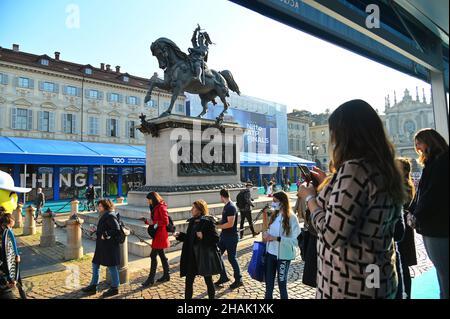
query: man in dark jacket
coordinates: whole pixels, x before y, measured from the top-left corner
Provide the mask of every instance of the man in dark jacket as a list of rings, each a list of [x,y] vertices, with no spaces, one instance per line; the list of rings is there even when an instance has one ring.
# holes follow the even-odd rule
[[[95,190],[92,184],[90,184],[86,192],[87,205],[89,209],[92,207],[95,209],[95,202],[94,204],[95,198]]]
[[[239,209],[241,215],[240,226],[240,238],[243,238],[244,231],[244,227],[245,219],[247,219],[254,238],[257,234],[254,229],[252,218],[252,207],[254,207],[253,200],[251,197],[251,190],[253,186],[250,182],[246,184],[246,189],[242,190],[237,196],[237,201],[236,203]]]
[[[37,190],[37,194],[35,202],[36,209],[35,214],[35,219],[36,221],[38,217],[41,213],[42,215],[42,210],[45,204],[45,196],[43,192],[42,193],[42,188],[38,188]]]

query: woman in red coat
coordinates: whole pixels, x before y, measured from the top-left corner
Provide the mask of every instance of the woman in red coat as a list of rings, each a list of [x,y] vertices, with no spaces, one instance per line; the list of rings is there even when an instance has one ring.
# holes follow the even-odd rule
[[[165,282],[170,280],[168,259],[165,255],[164,249],[169,248],[170,244],[168,237],[167,227],[169,223],[167,205],[159,194],[155,192],[150,192],[146,197],[150,207],[152,224],[148,227],[156,227],[156,232],[152,242],[152,250],[150,256],[151,262],[149,278],[142,284],[144,287],[148,287],[154,284],[157,266],[157,257],[159,254],[163,268],[163,276],[156,282]]]

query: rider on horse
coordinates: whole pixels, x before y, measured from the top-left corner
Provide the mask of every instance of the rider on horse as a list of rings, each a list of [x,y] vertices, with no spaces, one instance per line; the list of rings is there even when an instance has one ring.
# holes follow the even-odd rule
[[[193,47],[188,49],[195,77],[202,85],[205,82],[202,80],[202,76],[205,76],[205,71],[204,62],[207,62],[208,56],[208,46],[212,43],[207,32],[200,32],[201,29],[199,25],[198,25],[193,34],[191,40]]]

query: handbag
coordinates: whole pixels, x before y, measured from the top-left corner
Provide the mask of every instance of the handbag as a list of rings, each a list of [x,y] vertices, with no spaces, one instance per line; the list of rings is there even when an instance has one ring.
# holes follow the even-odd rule
[[[149,225],[147,229],[148,235],[153,239],[154,239],[156,234],[157,228],[153,227],[156,225],[152,224],[154,225]]]
[[[266,247],[266,243],[260,242],[255,241],[253,245],[253,250],[252,257],[249,263],[248,270],[249,275],[253,279],[261,282],[265,282],[265,261]]]

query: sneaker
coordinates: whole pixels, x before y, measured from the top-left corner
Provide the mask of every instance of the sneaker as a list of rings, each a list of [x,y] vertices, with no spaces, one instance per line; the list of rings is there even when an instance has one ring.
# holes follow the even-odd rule
[[[82,288],[81,291],[88,294],[96,294],[98,292],[97,287],[97,285],[89,285],[89,286]]]
[[[213,284],[218,287],[219,286],[220,286],[229,281],[229,279],[227,278],[225,279],[220,279],[216,282]]]
[[[142,282],[142,286],[146,288],[147,287],[149,287],[153,285],[154,283],[154,279],[150,278],[146,278],[148,279],[143,283]]]
[[[231,284],[229,288],[232,289],[232,290],[240,287],[243,286],[243,282],[241,281],[235,281],[235,282]]]
[[[105,298],[117,295],[119,294],[119,289],[117,288],[112,288],[111,286],[111,288],[107,290],[107,291],[102,294],[102,298]]]

